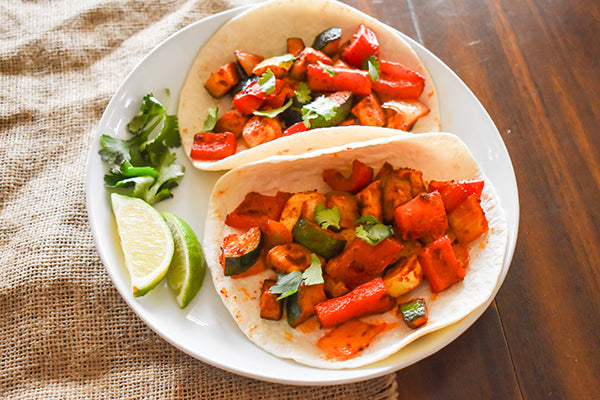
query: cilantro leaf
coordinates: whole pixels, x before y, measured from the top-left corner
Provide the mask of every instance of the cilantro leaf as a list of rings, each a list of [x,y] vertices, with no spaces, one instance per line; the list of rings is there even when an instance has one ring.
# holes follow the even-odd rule
[[[262,74],[258,80],[258,83],[262,92],[266,94],[270,94],[275,90],[276,86],[276,78],[274,74],[270,68]]]
[[[311,98],[311,91],[309,87],[306,83],[307,82],[300,82],[297,89],[294,92],[299,103],[304,104],[310,102]]]
[[[302,118],[304,123],[307,128],[310,128],[311,124],[310,120],[321,117],[326,121],[330,121],[336,117],[336,111],[340,108],[337,104],[326,96],[321,96],[311,102],[307,104],[302,107]]]
[[[287,274],[282,274],[278,275],[277,283],[270,288],[270,292],[276,294],[280,294],[280,296],[276,299],[279,300],[289,296],[297,292],[301,284],[303,279],[302,272],[298,271],[293,271]]]
[[[104,186],[111,188],[120,188],[130,191],[131,195],[144,199],[151,204],[172,196],[171,189],[178,186],[178,182],[184,173],[184,167],[176,163],[176,155],[168,150],[173,147],[177,147],[181,145],[176,115],[167,114],[166,107],[155,97],[150,93],[143,97],[139,111],[127,125],[127,129],[133,136],[128,139],[115,138],[108,135],[102,135],[100,141],[101,147],[99,154],[102,160],[111,166],[110,172],[104,176]],[[166,96],[168,101],[170,94],[167,89]]]
[[[324,283],[323,275],[322,270],[322,263],[318,257],[315,253],[311,253],[311,264],[302,274],[304,284],[308,286],[318,284]]]
[[[366,242],[370,245],[373,246],[379,243],[388,237],[393,235],[393,231],[392,227],[381,223],[375,216],[370,215],[364,216],[357,219],[357,223],[363,223],[355,227],[355,236]]]
[[[214,107],[216,108],[209,108],[207,117],[204,123],[202,131],[205,132],[212,132],[216,124],[218,117],[218,107]]]
[[[293,63],[297,58],[291,54],[290,53],[286,53],[286,54],[279,56],[274,57],[272,58],[275,62],[278,65],[284,68],[285,69],[289,69]]]
[[[336,229],[340,229],[341,214],[337,206],[333,206],[332,208],[328,208],[320,204],[315,207],[315,212],[314,219],[319,225],[323,229],[328,229],[330,226]]]
[[[380,64],[377,58],[373,55],[372,55],[368,57],[363,61],[363,69],[368,71],[370,79],[374,82],[378,80],[380,75]]]
[[[322,61],[317,61],[318,65],[320,65],[327,74],[331,77],[338,75],[338,73],[331,69],[332,67],[321,62]]]
[[[253,114],[259,116],[263,116],[271,118],[273,118],[283,112],[292,105],[293,101],[292,99],[289,99],[288,102],[281,107],[275,109],[264,111],[254,111]]]

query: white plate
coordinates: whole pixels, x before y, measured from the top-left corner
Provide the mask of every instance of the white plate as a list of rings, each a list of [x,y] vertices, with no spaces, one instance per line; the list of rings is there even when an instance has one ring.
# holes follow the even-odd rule
[[[458,337],[482,314],[492,301],[507,274],[514,251],[518,229],[519,211],[517,185],[510,158],[497,129],[489,116],[477,99],[458,77],[436,57],[416,42],[403,35],[415,49],[431,73],[439,93],[441,108],[442,130],[458,135],[469,147],[498,192],[508,218],[508,246],[501,277],[492,297],[486,303],[460,322],[419,339],[387,359],[362,368],[346,370],[324,370],[305,366],[272,356],[251,343],[238,328],[214,290],[210,276],[206,276],[203,287],[190,305],[184,310],[179,309],[172,294],[164,283],[143,298],[134,298],[131,293],[129,274],[125,268],[107,191],[102,184],[106,168],[98,155],[100,134],[106,134],[123,138],[127,137],[126,124],[138,110],[141,98],[151,91],[159,98],[164,98],[164,88],[171,89],[171,103],[170,112],[174,114],[180,90],[194,57],[202,46],[221,25],[247,8],[243,7],[218,14],[195,23],[178,32],[156,47],[132,71],[112,98],[99,124],[88,159],[86,184],[87,204],[90,222],[98,250],[105,266],[120,294],[139,317],[158,334],[173,345],[194,357],[222,369],[245,376],[278,383],[304,385],[322,385],[348,383],[376,377],[404,368],[436,352]],[[195,170],[180,149],[178,158],[186,167],[186,173],[179,187],[174,190],[174,198],[158,203],[157,208],[161,211],[169,210],[186,220],[201,239],[208,199],[213,185],[222,173]]]

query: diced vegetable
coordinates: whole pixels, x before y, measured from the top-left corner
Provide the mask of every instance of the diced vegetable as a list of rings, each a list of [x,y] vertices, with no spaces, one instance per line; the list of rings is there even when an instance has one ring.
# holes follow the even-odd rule
[[[262,233],[259,227],[253,227],[243,234],[232,234],[225,237],[222,250],[224,261],[224,272],[225,276],[231,276],[240,274],[249,270],[256,262],[260,256],[263,242]]]
[[[386,114],[376,96],[372,92],[357,103],[356,103],[350,112],[357,117],[360,125],[367,126],[384,126],[386,122]]]
[[[311,91],[322,92],[345,91],[349,91],[356,95],[367,95],[371,93],[371,81],[369,77],[368,72],[356,69],[341,68],[319,64],[309,64],[307,67],[307,83]]]
[[[441,196],[438,191],[430,193],[423,193],[406,203],[396,208],[394,215],[394,219],[396,227],[401,237],[406,240],[411,239],[428,238],[436,238],[444,234],[449,226],[447,217]]]
[[[324,282],[324,289],[326,293],[329,298],[339,297],[344,295],[351,291],[347,287],[342,281],[336,280],[332,278],[327,274],[323,274]]]
[[[236,208],[236,209],[227,215],[225,221],[227,225],[238,229],[247,230],[253,227],[258,226],[265,227],[269,220],[278,220],[282,213],[284,206],[292,194],[284,192],[279,192],[274,196],[265,195],[255,192],[249,192],[241,203]]]
[[[268,266],[276,271],[274,272],[286,274],[293,271],[303,271],[311,265],[311,251],[305,247],[297,243],[288,243],[282,245],[276,246],[269,250],[266,256],[266,262]]]
[[[446,234],[427,245],[418,255],[419,261],[423,269],[423,273],[427,278],[431,291],[435,293],[442,291],[454,283],[463,279],[465,275],[465,271],[463,266],[457,259],[454,253],[450,240]]]
[[[347,287],[354,288],[379,276],[388,265],[397,260],[398,255],[402,247],[399,241],[390,236],[379,243],[373,246],[359,238],[355,238],[338,256],[333,258],[328,261],[325,267],[325,272],[334,279],[344,282]]]
[[[384,273],[383,280],[389,293],[393,297],[398,297],[409,292],[418,286],[422,282],[423,276],[423,271],[416,254],[395,265]]]
[[[238,62],[244,71],[248,76],[252,75],[252,71],[258,64],[264,60],[264,57],[253,53],[241,50],[235,50],[234,54]]]
[[[464,245],[468,244],[482,235],[489,229],[487,220],[484,212],[477,198],[477,194],[472,194],[454,210],[448,214],[448,219],[454,233],[458,241]]]
[[[352,105],[353,97],[351,91],[340,91],[331,94],[326,97],[322,96],[303,106],[302,109],[303,121],[309,124],[311,128],[318,128],[327,127],[339,124],[349,115]]]
[[[365,349],[373,340],[377,335],[385,330],[387,324],[372,324],[363,322],[359,320],[350,320],[336,327],[327,333],[317,342],[317,346],[325,353],[328,359],[343,361],[353,358],[357,353]]]
[[[302,39],[300,38],[288,38],[286,42],[287,44],[287,51],[288,53],[294,55],[292,56],[298,57],[302,51],[305,47],[305,45]]]
[[[317,35],[311,47],[317,50],[321,51],[329,56],[333,56],[337,52],[341,38],[342,30],[338,27],[331,27]]]
[[[334,191],[326,193],[327,207],[332,208],[335,206],[339,211],[341,218],[339,224],[341,228],[352,228],[355,226],[355,222],[359,215],[358,212],[358,206],[356,197],[347,192]]]
[[[241,113],[235,108],[233,108],[222,115],[217,121],[214,128],[214,132],[221,133],[229,132],[233,133],[237,140],[242,134],[242,130],[249,118]]]
[[[255,147],[259,145],[270,141],[282,136],[282,130],[278,119],[260,116],[252,116],[244,126],[242,133],[243,137],[250,147]]]
[[[270,292],[269,290],[272,286],[276,284],[276,279],[267,279],[263,281],[261,286],[260,305],[260,317],[264,319],[273,320],[280,320],[282,316],[283,312],[283,302],[277,299],[278,295]]]
[[[268,251],[272,248],[279,245],[290,243],[293,241],[293,238],[290,230],[277,220],[267,219],[266,223],[261,223],[261,228],[263,232],[264,242],[264,249]]]
[[[209,93],[215,98],[219,98],[223,96],[238,84],[240,79],[236,66],[234,62],[230,62],[219,68],[216,72],[212,73],[208,80],[205,82],[204,86]]]
[[[354,34],[352,42],[345,48],[341,55],[342,59],[352,66],[359,68],[362,67],[363,60],[370,56],[379,54],[379,42],[374,32],[369,28],[361,24],[356,33]]]
[[[390,100],[382,104],[382,108],[386,110],[387,126],[388,128],[397,129],[405,131],[409,131],[418,119],[428,114],[430,110],[426,105],[416,100]]]
[[[313,223],[308,221],[301,215],[292,229],[292,234],[296,242],[301,244],[311,250],[318,255],[326,259],[329,259],[334,257],[342,252],[346,244],[346,242],[341,235],[335,233],[328,230],[325,230]]]
[[[326,300],[326,296],[324,291],[323,284],[309,285],[302,284],[296,293],[290,296],[286,300],[286,308],[287,320],[290,326],[296,327],[317,313],[314,306]]]
[[[235,153],[237,148],[237,142],[234,134],[230,132],[218,133],[213,133],[207,132],[194,135],[194,142],[190,151],[190,159],[201,161],[213,161],[222,159]]]
[[[381,73],[390,78],[396,80],[403,80],[421,84],[423,86],[425,79],[422,75],[415,71],[399,63],[385,60],[379,60],[380,67]]]
[[[428,319],[428,313],[425,301],[423,298],[418,298],[416,299],[412,299],[407,302],[399,304],[398,309],[402,315],[403,318],[407,324],[410,328],[415,329],[427,323]]]
[[[259,109],[263,104],[265,100],[265,94],[262,90],[257,80],[253,80],[234,96],[232,102],[235,108],[239,110],[243,114],[248,115]]]
[[[382,182],[382,207],[383,221],[390,222],[394,220],[394,213],[397,208],[409,201],[413,198],[412,193],[412,186],[409,179],[397,176],[393,172],[383,177]]]
[[[289,136],[294,134],[297,133],[308,131],[310,129],[301,121],[292,125],[283,132],[283,136]]]
[[[278,57],[272,57],[265,59],[256,65],[252,71],[253,75],[260,76],[268,70],[272,71],[276,78],[282,78],[293,65],[293,56],[288,55],[287,59],[280,56]]]
[[[287,228],[291,231],[301,215],[310,222],[314,219],[314,210],[318,204],[325,205],[326,199],[322,193],[312,191],[310,192],[304,192],[294,193],[286,202],[282,211],[279,221]]]
[[[428,187],[428,191],[432,192],[436,190],[440,192],[447,212],[451,212],[470,196],[470,195],[475,194],[478,199],[481,195],[484,184],[484,181],[480,180],[460,181],[453,181],[430,181]]]
[[[325,169],[323,172],[323,180],[334,190],[342,191],[356,194],[368,185],[370,184],[373,176],[373,169],[360,161],[355,159],[353,162],[351,175],[347,178],[343,176],[341,172],[335,169]]]
[[[357,193],[357,200],[360,213],[361,216],[374,215],[378,220],[382,220],[382,204],[381,199],[382,195],[381,182],[379,179],[371,183],[366,187]]]
[[[390,310],[393,304],[381,277],[357,287],[344,296],[330,299],[315,306],[316,311],[321,324],[325,328],[332,327],[353,319],[372,314],[384,312]]]

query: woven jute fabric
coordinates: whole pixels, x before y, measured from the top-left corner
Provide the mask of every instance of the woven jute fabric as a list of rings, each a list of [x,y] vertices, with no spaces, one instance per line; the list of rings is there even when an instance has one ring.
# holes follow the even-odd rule
[[[97,124],[111,96],[132,68],[155,46],[177,30],[208,15],[246,4],[240,1],[173,0],[169,1],[85,0],[43,1],[2,0],[0,7],[0,397],[9,399],[36,398],[129,398],[284,399],[299,398],[322,399],[388,399],[397,397],[394,376],[390,375],[360,383],[323,387],[302,387],[274,384],[249,379],[212,367],[174,348],[145,325],[124,302],[112,284],[95,248],[85,206],[85,167]]]

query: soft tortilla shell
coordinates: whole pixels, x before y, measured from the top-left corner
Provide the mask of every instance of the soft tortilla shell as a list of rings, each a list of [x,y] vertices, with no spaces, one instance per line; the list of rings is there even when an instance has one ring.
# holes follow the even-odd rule
[[[222,65],[234,59],[234,50],[241,49],[268,57],[287,53],[285,38],[300,36],[309,47],[317,34],[332,26],[341,26],[343,34],[342,41],[351,39],[359,24],[363,23],[373,29],[379,39],[382,59],[399,62],[423,75],[426,79],[425,89],[419,100],[430,108],[430,113],[416,122],[411,132],[431,132],[440,130],[440,122],[438,98],[432,79],[422,62],[410,45],[389,27],[361,12],[344,4],[328,0],[274,0],[259,5],[231,20],[218,30],[202,48],[191,66],[180,95],[178,115],[181,137],[185,152],[189,156],[195,134],[201,132],[209,109],[218,106],[221,114],[231,108],[231,96],[216,100],[202,87],[207,78]],[[239,146],[235,155],[213,162],[191,161],[196,168],[207,170],[223,170],[278,154],[299,154],[305,151],[308,140],[303,133],[284,138],[250,149]],[[335,142],[330,138],[324,146],[319,141],[311,143],[322,148],[350,143],[353,138],[340,137]]]
[[[334,369],[359,367],[386,358],[419,337],[458,321],[486,302],[494,292],[501,273],[507,241],[507,228],[506,217],[491,183],[484,175],[464,143],[449,133],[432,133],[419,135],[406,135],[375,139],[332,149],[319,150],[299,156],[277,156],[231,170],[218,181],[211,196],[205,230],[204,248],[215,286],[225,305],[243,332],[260,347],[279,357],[293,359],[300,363],[317,367]],[[322,192],[330,190],[321,178],[323,168],[334,168],[347,171],[355,158],[377,169],[386,161],[397,167],[408,167],[421,170],[425,180],[484,179],[485,185],[481,203],[489,222],[489,232],[470,245],[471,260],[464,280],[434,296],[425,282],[411,292],[410,297],[424,297],[428,305],[430,320],[426,326],[416,330],[410,329],[402,322],[381,334],[355,358],[345,361],[328,361],[314,344],[327,331],[319,329],[307,334],[292,328],[284,321],[266,321],[259,317],[259,283],[269,272],[255,276],[234,279],[224,276],[222,267],[219,262],[220,245],[224,236],[234,231],[224,224],[225,216],[239,204],[248,192],[253,191],[272,195],[279,190],[293,192],[317,189]],[[384,315],[370,318],[396,324],[399,320],[391,311]],[[363,127],[359,130],[383,129]]]

